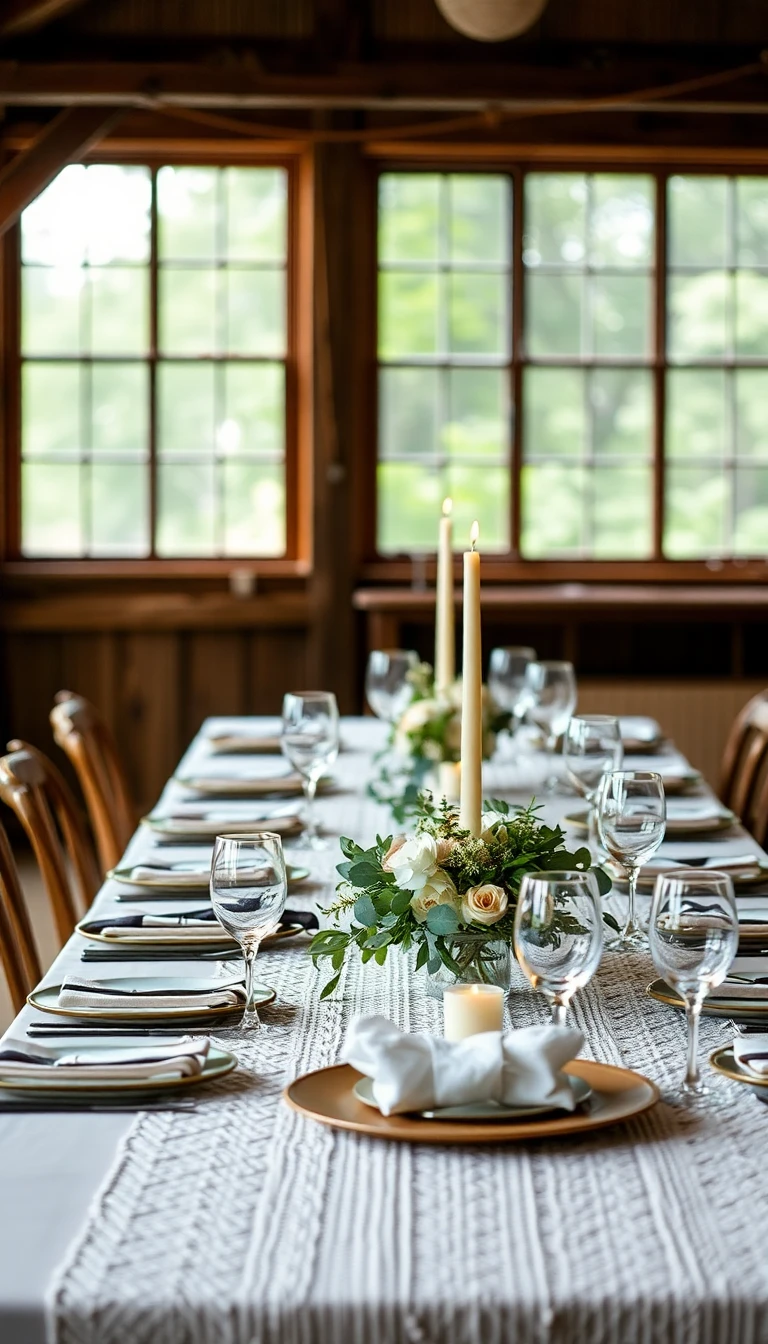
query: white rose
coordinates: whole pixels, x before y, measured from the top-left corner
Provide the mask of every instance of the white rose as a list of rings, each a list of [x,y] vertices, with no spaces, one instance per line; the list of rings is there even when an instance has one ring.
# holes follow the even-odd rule
[[[399,719],[397,727],[400,733],[409,733],[422,730],[431,720],[437,717],[440,711],[437,702],[431,698],[425,698],[411,703]]]
[[[395,853],[388,856],[388,869],[395,874],[397,884],[401,889],[419,892],[438,869],[437,858],[437,847],[435,839],[428,835],[419,835],[409,838]]]
[[[486,843],[495,837],[505,841],[507,837],[506,828],[509,818],[495,811],[483,812],[481,818],[481,837]]]
[[[414,896],[411,901],[411,908],[417,921],[421,923],[426,921],[429,910],[437,905],[448,904],[455,909],[458,916],[461,906],[461,899],[449,874],[442,870],[438,869]]]
[[[485,925],[492,925],[502,918],[508,908],[508,897],[502,887],[487,883],[470,888],[463,896],[461,910],[462,919],[467,923],[477,923]]]

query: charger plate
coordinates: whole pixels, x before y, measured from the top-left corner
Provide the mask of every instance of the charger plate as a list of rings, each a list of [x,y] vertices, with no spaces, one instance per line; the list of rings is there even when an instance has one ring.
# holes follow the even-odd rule
[[[734,1057],[732,1045],[718,1047],[709,1054],[709,1063],[713,1069],[732,1080],[768,1092],[768,1075],[762,1077],[751,1073],[742,1067]]]
[[[211,874],[191,873],[189,884],[182,887],[177,884],[170,886],[164,883],[162,870],[158,869],[157,877],[132,878],[134,869],[144,865],[136,865],[112,869],[106,873],[106,877],[128,886],[162,893],[162,899],[174,899],[178,897],[188,901],[190,891],[209,891]],[[310,875],[310,869],[286,864],[286,874],[288,886],[294,886],[306,880]],[[175,867],[176,872],[183,871],[183,861],[179,861]]]
[[[84,1077],[76,1081],[66,1077],[66,1069],[49,1069],[44,1077],[32,1079],[5,1078],[0,1063],[0,1086],[4,1092],[48,1094],[55,1092],[57,1096],[102,1097],[106,1094],[130,1092],[145,1093],[189,1088],[225,1076],[237,1067],[238,1060],[228,1052],[211,1045],[201,1073],[182,1078],[172,1077],[149,1079],[114,1079],[97,1083]],[[88,1052],[80,1046],[82,1053]]]
[[[405,1115],[385,1117],[355,1096],[354,1088],[363,1075],[349,1065],[341,1064],[300,1076],[284,1090],[283,1097],[290,1107],[309,1118],[332,1127],[359,1132],[369,1136],[421,1143],[450,1144],[494,1143],[567,1136],[603,1128],[638,1115],[656,1103],[660,1094],[656,1085],[638,1073],[606,1064],[577,1060],[567,1065],[565,1071],[584,1080],[592,1089],[592,1094],[579,1113],[557,1113],[535,1119],[485,1122],[431,1120]]]
[[[768,998],[761,1000],[751,1000],[743,998],[728,998],[719,995],[716,999],[704,998],[701,1012],[703,1016],[731,1019],[760,1019],[768,1016]],[[684,1000],[669,986],[661,978],[648,985],[645,992],[649,997],[680,1010],[685,1008]]]
[[[186,1007],[113,1009],[80,1007],[76,1008],[61,1008],[58,1003],[61,985],[54,985],[34,989],[27,997],[27,1003],[44,1012],[71,1018],[106,1021],[157,1022],[161,1020],[205,1022],[211,1019],[241,1016],[241,1007],[224,1006],[211,1008],[195,1006]],[[271,1004],[276,999],[276,990],[264,985],[256,985],[256,1007],[260,1008]],[[148,990],[153,980],[137,977],[136,985]],[[158,987],[168,988],[167,981],[158,981]],[[128,977],[120,977],[127,981]]]
[[[730,829],[738,819],[731,811],[702,819],[668,816],[666,820],[666,837],[702,836]],[[565,822],[578,832],[588,833],[588,811],[580,811],[564,817]]]
[[[185,932],[179,929],[152,928],[145,930],[143,937],[130,937],[130,929],[125,937],[108,937],[102,932],[89,931],[86,926],[91,921],[85,920],[76,925],[76,932],[87,939],[115,949],[187,948],[205,950],[220,949],[231,950],[236,957],[241,955],[237,942],[226,934],[220,925],[212,924],[210,928],[187,928]],[[297,936],[305,930],[301,924],[291,924],[262,939],[262,946],[267,947]]]

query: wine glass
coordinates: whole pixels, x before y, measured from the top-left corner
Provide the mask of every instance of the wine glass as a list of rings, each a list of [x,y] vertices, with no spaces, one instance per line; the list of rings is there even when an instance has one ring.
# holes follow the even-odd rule
[[[326,849],[328,844],[319,837],[313,806],[319,780],[325,771],[337,758],[339,747],[339,719],[336,697],[330,692],[312,691],[286,694],[283,701],[281,746],[283,753],[301,776],[306,802],[306,843],[312,849]]]
[[[488,687],[492,697],[499,708],[512,716],[511,736],[513,737],[524,716],[528,704],[525,681],[526,670],[530,663],[536,662],[536,650],[527,646],[495,647],[490,654],[488,678]]]
[[[411,650],[374,650],[369,654],[365,683],[365,691],[368,704],[376,716],[390,723],[395,723],[401,716],[410,702],[413,692],[407,676],[419,663],[418,653]]]
[[[660,775],[654,772],[634,771],[614,771],[604,777],[598,797],[598,827],[601,840],[606,851],[623,866],[627,874],[629,901],[626,922],[614,945],[624,947],[643,945],[644,938],[635,916],[637,878],[641,867],[658,849],[663,841],[666,824],[666,803],[664,786]]]
[[[546,751],[551,761],[559,736],[564,732],[577,704],[577,691],[573,665],[566,661],[542,661],[530,663],[525,670],[525,690],[529,717],[544,733]],[[545,781],[545,790],[550,793],[557,785],[557,778],[553,771]]]
[[[686,1073],[679,1092],[685,1100],[706,1094],[708,1090],[701,1080],[698,1067],[698,1024],[703,1000],[709,991],[724,981],[737,950],[739,933],[737,911],[731,877],[715,870],[679,870],[671,874],[662,874],[656,879],[649,928],[650,950],[656,969],[685,1001],[688,1035]]]
[[[603,926],[600,893],[595,875],[589,871],[550,871],[525,874],[521,882],[514,921],[514,943],[517,960],[534,989],[540,990],[549,1004],[553,1025],[565,1025],[568,1004],[576,991],[588,983],[600,962],[603,946]]]
[[[213,910],[220,924],[240,944],[245,962],[246,1003],[241,1024],[242,1031],[260,1030],[261,1024],[255,1002],[254,963],[261,941],[278,928],[285,907],[287,886],[285,864],[281,838],[276,833],[262,832],[256,835],[224,834],[216,837],[211,868],[210,893]]]
[[[596,801],[602,780],[607,773],[620,769],[623,761],[623,748],[618,717],[603,715],[571,717],[565,732],[562,751],[568,776],[588,804],[589,843],[592,854],[596,857],[599,849]]]

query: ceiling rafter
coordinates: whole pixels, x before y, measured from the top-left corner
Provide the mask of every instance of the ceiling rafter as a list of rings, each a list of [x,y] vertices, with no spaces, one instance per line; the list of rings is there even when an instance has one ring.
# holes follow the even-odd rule
[[[90,105],[66,108],[52,119],[27,149],[18,154],[0,172],[0,234],[6,232],[16,221],[24,208],[32,202],[65,165],[80,158],[111,130],[124,111],[113,107]]]
[[[6,0],[0,8],[0,38],[32,33],[51,22],[82,6],[86,0]]]

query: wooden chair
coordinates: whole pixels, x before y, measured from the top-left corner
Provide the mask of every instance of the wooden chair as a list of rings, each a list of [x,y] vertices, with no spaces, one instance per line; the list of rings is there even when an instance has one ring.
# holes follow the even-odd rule
[[[8,986],[14,1012],[19,1012],[24,1005],[28,993],[41,979],[42,971],[21,886],[18,872],[6,832],[0,824],[0,961]]]
[[[723,802],[737,813],[761,845],[768,835],[768,689],[753,697],[741,711],[734,722],[727,741],[723,757],[720,795]]]
[[[10,806],[21,822],[33,848],[51,903],[57,932],[62,943],[70,936],[79,917],[88,908],[99,885],[100,878],[91,844],[71,791],[54,765],[37,749],[19,740],[8,743],[9,754],[0,759],[0,798]]]
[[[118,864],[135,829],[136,821],[127,781],[112,734],[94,706],[82,696],[65,690],[57,693],[50,719],[56,742],[65,752],[75,769],[85,798],[97,846],[103,874]]]

